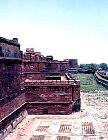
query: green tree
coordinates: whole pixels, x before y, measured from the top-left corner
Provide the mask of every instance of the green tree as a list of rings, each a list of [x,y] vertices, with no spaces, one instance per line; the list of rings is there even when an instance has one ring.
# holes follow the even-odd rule
[[[101,63],[100,66],[101,69],[104,70],[108,70],[107,64],[105,63]]]

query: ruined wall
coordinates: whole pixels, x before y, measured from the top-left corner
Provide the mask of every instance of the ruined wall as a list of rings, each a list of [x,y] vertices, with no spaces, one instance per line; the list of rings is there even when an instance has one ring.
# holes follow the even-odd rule
[[[38,53],[33,51],[33,49],[31,52],[31,49],[27,49],[25,54],[23,56],[22,68],[22,72],[26,80],[27,79],[31,79],[35,80],[37,79],[44,80],[46,79],[45,64],[46,61],[44,56],[40,55],[42,54],[38,52]]]
[[[66,61],[61,61],[60,64],[60,73],[63,75],[68,72],[69,67],[69,63]]]
[[[80,89],[78,81],[76,83],[76,87],[74,87],[75,82],[74,81],[74,80],[67,81],[51,80],[40,80],[42,81],[36,80],[26,80],[25,85],[25,93],[27,105],[27,110],[29,114],[45,114],[45,110],[46,110],[46,114],[71,114],[74,110],[74,102],[78,99],[80,98]]]
[[[6,39],[2,37],[0,37],[0,57],[4,57],[15,58],[20,58],[20,51],[19,48],[20,50],[20,45],[17,41],[16,39],[10,40]]]
[[[22,67],[25,79],[25,91],[27,106],[27,110],[29,114],[45,114],[46,111],[46,114],[69,114],[73,112],[73,111],[77,111],[80,107],[80,83],[77,82],[73,80],[72,82],[70,79],[67,81],[61,81],[61,75],[63,75],[68,72],[69,66],[69,60],[60,61],[56,60],[53,59],[53,56],[46,56],[46,58],[39,53],[33,51],[35,50],[31,49],[27,49],[25,54],[23,56],[23,63]]]
[[[1,52],[3,54],[0,58],[0,93],[0,130],[2,130],[11,123],[12,123],[13,119],[12,120],[13,115],[11,114],[15,114],[16,110],[17,111],[17,115],[13,117],[15,118],[14,119],[19,115],[20,115],[21,112],[18,112],[20,106],[23,106],[25,103],[25,95],[23,91],[21,91],[21,84],[20,86],[21,79],[20,75],[21,67],[22,59],[21,61],[20,45],[16,42],[11,40],[10,42],[9,40],[2,38],[0,38],[0,42]]]
[[[63,61],[54,60],[53,57],[54,56],[48,56],[44,57],[40,52],[34,52],[34,49],[32,48],[27,48],[26,51],[26,53],[24,53],[23,58],[23,62],[22,67],[25,79],[41,80],[50,79],[48,76],[57,76],[64,75],[66,72],[67,74],[69,69],[71,70],[69,71],[76,71],[76,70],[78,66],[77,59],[67,59]],[[73,68],[74,69],[71,69],[69,68]],[[52,77],[51,79],[53,79]],[[59,77],[58,79],[60,79]],[[56,80],[56,77],[55,78]]]
[[[72,82],[66,81],[48,80],[50,81],[46,80],[41,81],[37,80],[39,81],[26,81],[25,86],[26,93],[25,91],[25,93],[27,105],[27,110],[29,114],[68,114],[72,113]],[[46,109],[46,113],[45,111]]]
[[[56,81],[52,80],[52,82],[50,79],[49,83],[46,79],[43,84],[42,81],[38,81],[36,84],[35,81],[32,85],[32,83],[27,83],[26,87],[25,85],[26,91],[26,101],[29,102],[71,102],[72,100],[72,85],[67,83],[68,84],[64,84],[67,82],[61,81]]]
[[[73,110],[75,111],[79,111],[81,106],[80,92],[80,81],[78,80],[76,80],[72,88],[74,90],[72,91],[73,95],[72,93],[73,99]]]
[[[56,75],[60,74],[60,62],[57,60],[54,60],[50,61],[46,61],[46,74],[49,75]]]
[[[38,114],[39,115],[48,114],[59,115],[57,114],[62,115],[67,115],[72,113],[72,104],[70,103],[55,103],[51,102],[53,103],[27,103],[27,110],[28,114],[34,115],[32,114],[37,115]]]

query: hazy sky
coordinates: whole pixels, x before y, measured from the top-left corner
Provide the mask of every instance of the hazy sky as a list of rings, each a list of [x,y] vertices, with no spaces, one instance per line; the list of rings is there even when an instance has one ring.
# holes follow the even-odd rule
[[[77,58],[79,63],[99,63],[103,62],[108,63],[108,0],[0,0],[0,36],[10,39],[14,37],[18,38],[21,45],[21,50],[25,51],[27,47],[31,47],[35,48],[35,51],[40,51],[44,55],[53,55],[55,59],[62,60],[68,58]]]

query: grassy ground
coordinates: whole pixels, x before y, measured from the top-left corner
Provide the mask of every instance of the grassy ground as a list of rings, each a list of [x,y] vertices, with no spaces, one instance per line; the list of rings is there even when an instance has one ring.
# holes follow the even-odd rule
[[[81,92],[92,92],[90,93],[95,92],[100,92],[98,91],[102,92],[100,91],[106,91],[107,89],[101,85],[99,83],[98,85],[93,75],[91,74],[75,74],[74,76],[78,79],[80,80],[81,84]]]

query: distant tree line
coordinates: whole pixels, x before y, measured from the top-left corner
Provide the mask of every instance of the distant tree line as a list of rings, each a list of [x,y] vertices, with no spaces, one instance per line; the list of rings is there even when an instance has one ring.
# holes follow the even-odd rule
[[[94,74],[95,72],[95,71],[99,70],[103,70],[107,71],[108,69],[108,67],[106,63],[96,64],[93,63],[89,64],[80,64],[81,72],[90,73]]]

